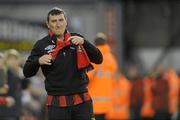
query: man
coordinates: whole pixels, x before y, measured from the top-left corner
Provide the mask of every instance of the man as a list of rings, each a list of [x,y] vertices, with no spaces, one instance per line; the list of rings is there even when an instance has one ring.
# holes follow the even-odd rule
[[[88,73],[88,75],[90,79],[89,90],[93,100],[93,104],[96,120],[104,120],[105,118],[105,117],[110,110],[112,103],[112,93],[113,87],[112,89],[113,78],[118,68],[117,62],[114,56],[111,51],[111,49],[107,42],[107,38],[105,34],[103,33],[98,33],[95,38],[94,42],[97,48],[102,52],[103,56],[103,61],[101,65],[94,65],[94,70]]]
[[[90,62],[100,64],[103,60],[101,52],[94,46],[87,41],[80,35],[76,33],[68,33],[67,28],[66,30],[67,24],[67,19],[65,13],[62,9],[58,8],[54,8],[50,10],[47,16],[47,26],[49,30],[49,34],[45,37],[38,41],[37,41],[32,50],[30,55],[25,63],[23,72],[26,77],[30,77],[36,74],[40,66],[45,77],[45,87],[48,95],[47,99],[48,113],[48,119],[51,120],[72,120],[70,119],[77,120],[75,119],[82,120],[89,120],[93,119],[93,112],[92,101],[88,93],[87,86],[88,82],[88,78],[85,72],[93,68]]]

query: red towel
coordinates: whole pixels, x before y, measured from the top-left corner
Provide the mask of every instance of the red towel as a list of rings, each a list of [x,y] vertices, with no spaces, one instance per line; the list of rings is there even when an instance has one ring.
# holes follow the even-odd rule
[[[77,45],[79,46],[76,46],[77,59],[78,63],[77,62],[78,68],[78,69],[82,69],[87,68],[92,65],[91,64],[91,63],[87,54],[83,46],[81,45]],[[64,36],[64,40],[57,40],[59,39],[58,37],[56,41],[56,45],[57,45],[55,49],[51,54],[53,60],[55,60],[55,59],[57,55],[61,50],[62,49],[67,46],[71,45],[71,42],[66,40],[70,37],[71,37],[70,33],[65,33]],[[54,36],[53,35],[53,33],[51,32],[49,32],[50,37]],[[89,68],[88,70],[90,70]]]

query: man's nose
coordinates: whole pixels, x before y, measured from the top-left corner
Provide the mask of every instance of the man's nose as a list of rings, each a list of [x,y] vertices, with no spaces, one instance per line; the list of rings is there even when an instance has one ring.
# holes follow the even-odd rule
[[[60,24],[56,24],[57,27],[60,27]]]
[[[56,25],[58,27],[62,26],[61,25],[61,22],[58,21]]]

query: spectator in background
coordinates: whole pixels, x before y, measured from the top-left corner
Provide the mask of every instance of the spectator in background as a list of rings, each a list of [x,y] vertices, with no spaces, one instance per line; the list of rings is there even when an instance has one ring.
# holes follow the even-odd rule
[[[48,110],[48,120],[56,120],[60,119],[67,120],[72,120],[76,119],[83,120],[90,120],[94,118],[93,112],[92,101],[89,95],[87,87],[88,82],[88,78],[86,72],[92,68],[91,62],[98,64],[100,64],[103,60],[101,52],[94,46],[80,35],[76,33],[69,33],[67,30],[67,19],[65,13],[62,9],[55,7],[48,12],[47,19],[47,25],[49,30],[49,34],[40,40],[36,42],[32,50],[31,54],[28,58],[24,66],[24,75],[27,77],[31,77],[35,75],[38,71],[41,66],[43,73],[45,77],[45,85],[48,96],[47,100]]]
[[[7,81],[6,69],[5,62],[4,58],[5,60],[4,55],[3,53],[0,53],[0,93],[2,94],[6,94],[8,90]]]
[[[143,103],[141,111],[142,120],[155,120],[153,119],[154,115],[154,110],[152,106],[153,96],[152,89],[152,85],[154,78],[149,76],[145,76],[143,79],[144,91]]]
[[[169,97],[168,95],[169,99],[169,114],[171,115],[171,119],[172,118],[176,117],[178,111],[178,107],[179,97],[178,98],[179,94],[179,90],[180,86],[179,82],[180,84],[179,80],[178,75],[174,69],[170,67],[171,68],[167,68],[165,71],[164,76],[166,80],[167,78],[167,80],[169,84],[170,91],[169,92]]]
[[[130,82],[123,74],[119,73],[118,72],[114,78],[113,83],[112,103],[112,106],[110,111],[107,115],[107,117],[106,115],[107,120],[129,120],[130,118],[130,92],[131,86]]]
[[[15,105],[11,107],[7,107],[3,108],[0,114],[1,114],[0,116],[1,120],[18,120],[20,119],[21,109],[21,97],[22,93],[21,88],[21,81],[23,77],[22,70],[20,67],[20,65],[19,60],[20,56],[18,51],[14,49],[10,49],[6,51],[5,56],[6,61],[5,61],[7,68],[7,83],[9,87],[9,91],[8,91],[7,95],[13,97],[15,101]]]
[[[29,79],[25,78],[26,79],[22,80],[22,87],[23,91],[22,94],[23,92],[22,97],[22,118],[27,117],[32,117],[37,119],[39,114],[40,114],[41,103],[40,105],[39,101],[35,100],[32,95],[31,92],[31,81]]]
[[[154,97],[153,106],[153,107],[155,111],[155,119],[159,119],[168,120],[172,118],[176,117],[176,116],[178,109],[178,104],[179,98],[178,100],[179,90],[179,81],[178,76],[176,72],[173,68],[162,68],[162,70],[159,70],[159,74],[158,74],[152,87]],[[162,87],[159,87],[160,86]]]
[[[131,117],[132,115],[133,120],[141,120],[141,111],[144,99],[144,86],[143,79],[139,72],[138,66],[136,65],[131,65],[128,70],[128,72],[127,76],[130,81],[131,79],[131,84],[130,99]]]
[[[104,120],[107,113],[109,112],[112,105],[112,89],[113,77],[117,71],[118,67],[117,62],[113,54],[112,54],[110,46],[107,43],[107,38],[105,34],[103,33],[98,33],[95,38],[94,42],[96,46],[101,52],[103,55],[103,61],[101,65],[94,65],[94,70],[89,72],[88,75],[90,79],[89,90],[93,100],[93,104],[96,120]]]
[[[47,118],[47,114],[46,116],[47,113],[45,108],[46,106],[45,107],[46,103],[46,95],[47,97],[46,92],[44,86],[44,77],[41,70],[40,68],[36,75],[30,78],[31,85],[30,86],[30,91],[33,99],[37,101],[38,103],[39,101],[39,106],[41,107],[39,112],[38,113],[39,120],[40,119],[46,120],[44,119]]]
[[[177,119],[180,120],[180,88],[179,86],[179,91],[178,100],[178,108]],[[178,74],[179,85],[180,85],[180,71],[179,70],[177,74]]]
[[[158,67],[156,68],[155,68],[154,72],[155,72],[153,76],[151,76],[155,79],[152,82],[152,89],[151,87],[153,97],[152,104],[152,108],[153,108],[155,113],[154,115],[154,119],[157,120],[170,120],[171,118],[171,116],[169,112],[170,103],[169,94],[170,96],[169,92],[170,94],[170,88],[169,84],[168,79],[167,80],[164,73],[164,69],[163,69],[159,67]]]
[[[0,53],[0,111],[1,113],[1,108],[5,106],[9,107],[13,106],[15,102],[13,98],[8,96],[6,96],[7,92],[8,92],[9,88],[7,84],[7,79],[6,70],[6,66],[4,64],[4,54],[2,53]]]

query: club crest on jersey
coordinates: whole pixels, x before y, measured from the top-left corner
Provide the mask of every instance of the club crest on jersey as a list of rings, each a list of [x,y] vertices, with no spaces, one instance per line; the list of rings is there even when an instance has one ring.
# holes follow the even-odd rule
[[[46,53],[52,53],[50,52],[54,51],[55,45],[49,45],[44,49],[48,52]]]

